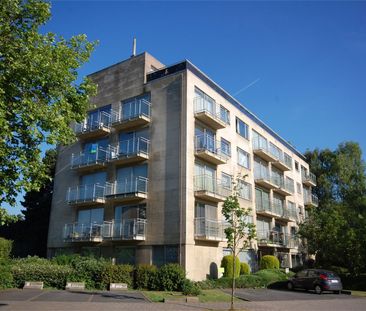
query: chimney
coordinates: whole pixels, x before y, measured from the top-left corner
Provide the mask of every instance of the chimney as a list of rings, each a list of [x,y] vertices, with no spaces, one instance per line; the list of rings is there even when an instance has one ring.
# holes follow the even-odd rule
[[[136,39],[134,36],[133,41],[132,53],[131,57],[137,56],[136,55]]]

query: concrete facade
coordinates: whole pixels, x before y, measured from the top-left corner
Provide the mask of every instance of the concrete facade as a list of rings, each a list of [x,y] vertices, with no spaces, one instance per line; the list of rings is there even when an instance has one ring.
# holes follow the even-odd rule
[[[49,257],[64,252],[90,252],[116,260],[121,263],[144,263],[160,265],[169,262],[179,262],[185,269],[189,278],[199,281],[209,275],[216,276],[223,255],[228,252],[223,232],[225,225],[221,213],[222,202],[230,192],[231,181],[239,174],[245,175],[241,206],[252,209],[252,221],[257,224],[258,238],[249,251],[242,254],[241,259],[249,262],[254,270],[259,256],[266,254],[278,255],[284,267],[290,267],[300,263],[305,253],[301,243],[296,236],[297,224],[305,218],[306,209],[318,203],[310,193],[315,182],[303,155],[289,144],[188,61],[184,61],[171,66],[165,66],[146,52],[90,75],[90,77],[98,86],[98,93],[92,100],[93,107],[84,125],[74,125],[79,139],[77,143],[59,149],[48,240]]]

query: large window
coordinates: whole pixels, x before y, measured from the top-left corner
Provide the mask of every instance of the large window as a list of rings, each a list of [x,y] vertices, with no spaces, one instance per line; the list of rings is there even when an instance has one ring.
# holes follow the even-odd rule
[[[232,176],[228,174],[224,173],[222,173],[221,182],[224,188],[229,189],[231,189],[232,181]]]
[[[126,120],[135,118],[143,115],[149,117],[150,115],[150,94],[145,94],[137,97],[131,98],[122,102],[121,108],[122,116],[122,120]]]
[[[167,245],[163,246],[153,246],[152,249],[152,261],[153,265],[159,267],[165,264],[170,263],[177,263],[178,261],[178,246],[174,245]]]
[[[242,198],[247,200],[251,200],[252,194],[251,196],[252,190],[251,184],[248,183],[241,180],[240,180],[238,185],[239,195]]]
[[[195,211],[195,218],[203,218],[209,220],[217,220],[217,207],[199,202],[196,202]]]
[[[229,110],[228,110],[224,107],[221,105],[220,106],[220,119],[226,123],[226,124],[230,124],[230,114]]]
[[[79,225],[86,224],[101,224],[103,223],[104,213],[104,208],[97,208],[93,209],[79,210],[78,213],[77,221]]]
[[[295,191],[294,186],[294,180],[292,178],[288,177],[286,177],[286,189],[290,191],[293,195]]]
[[[238,164],[241,166],[246,167],[244,168],[250,169],[250,154],[238,147],[237,148],[238,160]]]
[[[249,139],[249,129],[247,124],[238,118],[236,118],[236,132],[240,135],[246,139]]]
[[[252,140],[253,148],[254,150],[261,149],[262,149],[266,151],[268,150],[268,144],[267,139],[254,130],[252,130]]]
[[[231,146],[230,142],[226,140],[223,138],[221,138],[221,152],[226,155],[230,157],[231,155]]]
[[[268,163],[261,159],[257,157],[255,157],[254,160],[254,175],[255,179],[264,179],[269,180],[269,172]]]
[[[255,189],[255,193],[256,209],[259,210],[270,210],[270,197],[269,192],[259,188],[257,188]]]
[[[207,111],[208,112],[213,115],[219,114],[217,110],[216,112],[216,105],[215,100],[199,89],[195,87],[195,101],[194,99],[195,107],[195,112]]]

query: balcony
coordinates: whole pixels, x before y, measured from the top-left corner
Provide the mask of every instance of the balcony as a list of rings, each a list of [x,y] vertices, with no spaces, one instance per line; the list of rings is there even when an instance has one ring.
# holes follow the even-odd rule
[[[65,224],[64,229],[64,242],[95,242],[97,243],[102,242],[103,238],[102,237],[102,225],[95,223],[84,224],[75,223]]]
[[[77,137],[84,140],[89,139],[99,138],[110,134],[111,128],[111,115],[105,111],[101,111],[94,117],[90,117],[83,123],[76,123],[74,126],[74,131]]]
[[[317,207],[319,203],[318,197],[316,195],[312,194],[304,194],[304,205],[307,207]]]
[[[256,205],[256,213],[261,215],[270,217],[274,217],[274,212],[273,210],[271,201],[267,199],[262,200],[258,200],[256,197],[255,207]]]
[[[221,129],[226,127],[226,121],[221,118],[220,107],[215,103],[207,100],[201,97],[196,97],[194,100],[194,112],[195,118],[199,120],[212,128],[216,130]]]
[[[86,171],[91,171],[103,168],[106,164],[110,157],[110,148],[105,149],[101,147],[96,148],[96,149],[89,152],[82,152],[78,154],[72,154],[71,161],[71,168],[74,169],[85,172]]]
[[[120,222],[110,221],[105,221],[103,225],[103,236],[104,240],[134,240],[141,241],[145,240],[146,226],[146,220],[137,218],[138,219],[127,219]]]
[[[288,171],[292,169],[292,164],[291,157],[289,160],[286,156],[285,158],[284,155],[282,152],[278,154],[273,156],[277,159],[273,161],[271,161],[272,165],[282,171]]]
[[[149,159],[150,140],[142,137],[138,137],[120,142],[118,146],[112,148],[111,155],[111,160],[117,165],[131,164],[141,162]]]
[[[272,210],[275,216],[273,216],[277,219],[288,222],[290,221],[290,214],[285,203],[280,204],[273,201]]]
[[[276,184],[273,182],[275,182],[271,177],[268,171],[255,171],[254,174],[255,183],[258,185],[263,187],[267,189],[273,189],[278,188]]]
[[[211,220],[207,219],[204,217],[198,217],[200,218],[195,218],[195,239],[197,240],[214,241],[221,242],[219,241],[224,241],[226,238],[224,230],[225,230],[226,226],[224,222],[223,221]]]
[[[221,181],[208,175],[199,175],[194,177],[194,193],[196,197],[205,200],[216,202],[221,202],[225,200],[225,198],[231,194],[231,190],[224,187],[221,183]]]
[[[142,127],[148,125],[151,121],[151,104],[148,100],[140,98],[135,100],[128,103],[122,104],[121,110],[117,111],[112,111],[112,126],[118,130],[124,130],[133,128]]]
[[[197,135],[195,138],[195,155],[203,160],[215,165],[225,164],[227,162],[228,156],[221,151],[221,148],[217,147],[221,145],[221,142],[214,139],[208,135],[202,134],[204,135]]]
[[[68,189],[66,201],[67,201],[69,205],[77,206],[96,205],[105,204],[105,186],[98,184],[92,184],[90,185],[83,185],[75,187],[71,187]]]
[[[273,191],[281,195],[286,196],[290,196],[294,193],[293,184],[291,187],[291,185],[286,179],[286,181],[281,177],[276,176],[272,176],[272,182],[278,187],[274,188],[273,187]]]
[[[273,162],[277,161],[277,159],[273,154],[269,152],[268,148],[268,144],[266,140],[264,141],[262,140],[258,137],[257,139],[253,140],[252,144],[253,152],[256,155],[268,162]]]
[[[316,186],[316,176],[312,173],[310,172],[309,174],[303,173],[302,176],[302,181],[304,185],[311,187],[311,186],[314,187]]]
[[[140,201],[147,198],[148,190],[148,178],[140,176],[132,178],[128,178],[120,181],[116,181],[115,183],[106,183],[106,196],[108,200],[121,203],[126,202]]]
[[[290,236],[287,234],[281,232],[273,231],[258,231],[257,234],[258,246],[276,247],[289,248],[290,248]]]

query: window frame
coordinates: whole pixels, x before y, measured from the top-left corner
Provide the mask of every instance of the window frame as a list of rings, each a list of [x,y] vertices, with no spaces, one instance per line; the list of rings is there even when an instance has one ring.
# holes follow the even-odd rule
[[[249,140],[249,125],[242,120],[240,118],[236,117],[236,133],[240,135],[242,137],[247,140]],[[241,122],[244,126],[244,132],[243,134],[240,130],[240,126]]]

